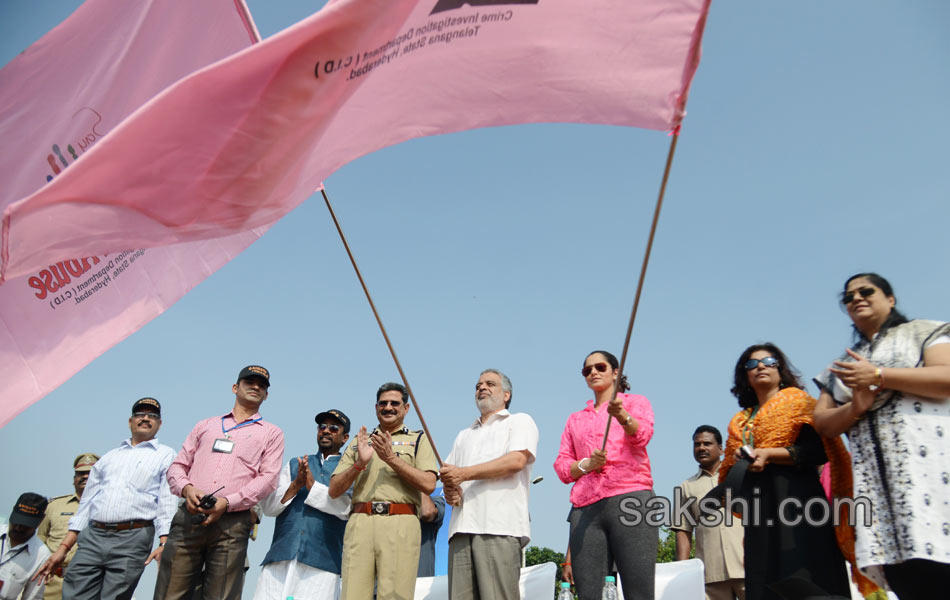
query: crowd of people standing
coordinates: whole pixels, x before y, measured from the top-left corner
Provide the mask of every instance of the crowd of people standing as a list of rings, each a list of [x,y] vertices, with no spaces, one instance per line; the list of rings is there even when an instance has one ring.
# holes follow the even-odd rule
[[[271,383],[269,370],[255,364],[242,369],[232,387],[233,409],[197,423],[177,453],[155,438],[162,424],[159,400],[148,397],[133,402],[129,439],[100,457],[86,452],[75,459],[74,494],[48,501],[38,494],[22,494],[0,539],[0,598],[130,598],[147,563],[159,562],[154,599],[241,598],[249,540],[261,515],[277,519],[254,598],[412,599],[418,575],[431,574],[431,544],[446,503],[453,507],[449,528],[449,595],[451,599],[518,599],[521,553],[530,538],[529,485],[540,434],[529,414],[509,412],[513,389],[509,377],[492,368],[481,372],[475,387],[476,419],[460,432],[443,464],[425,434],[406,426],[410,398],[402,384],[386,383],[375,392],[376,427],[351,433],[351,420],[338,408],[316,413],[317,452],[283,462],[283,432],[259,413]],[[686,522],[673,522],[677,559],[689,558],[695,533],[695,553],[704,563],[708,599],[850,597],[846,561],[852,565],[851,578],[866,598],[882,597],[888,587],[902,600],[932,597],[930,583],[950,575],[950,462],[950,324],[904,318],[889,281],[870,272],[847,279],[840,298],[854,326],[854,344],[815,378],[820,398],[809,396],[789,358],[772,342],[749,345],[735,364],[732,390],[740,409],[728,424],[727,442],[716,426],[698,426],[691,440],[698,470],[676,492],[696,501]],[[619,574],[625,600],[653,600],[658,527],[646,514],[655,498],[648,446],[654,433],[654,412],[646,397],[632,393],[613,353],[598,349],[586,356],[580,371],[594,398],[567,419],[554,468],[562,482],[571,484],[567,575],[581,600],[597,600],[607,576]],[[841,498],[868,498],[871,510],[862,515],[836,513]],[[708,523],[704,505],[723,518],[739,513],[743,523]]]

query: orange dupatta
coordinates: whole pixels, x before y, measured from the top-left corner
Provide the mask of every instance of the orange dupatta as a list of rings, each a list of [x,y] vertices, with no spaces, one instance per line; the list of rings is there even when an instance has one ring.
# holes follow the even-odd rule
[[[729,471],[736,462],[735,454],[743,444],[743,433],[752,432],[755,448],[781,448],[794,445],[804,424],[813,426],[813,412],[817,401],[799,388],[784,388],[754,411],[751,407],[740,411],[730,421],[725,455],[720,468],[720,482],[724,482]],[[835,527],[835,533],[841,553],[851,565],[852,577],[864,598],[886,598],[885,592],[859,571],[855,563],[854,548],[854,529],[851,523],[847,503],[840,503],[838,507],[838,521]],[[831,477],[832,498],[850,498],[853,492],[852,481],[851,458],[840,437],[832,438],[821,437],[823,446],[828,459]]]

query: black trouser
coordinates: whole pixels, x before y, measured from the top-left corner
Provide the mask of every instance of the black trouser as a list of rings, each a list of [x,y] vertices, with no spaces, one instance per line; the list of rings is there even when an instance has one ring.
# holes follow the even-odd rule
[[[601,597],[605,576],[610,574],[611,561],[615,562],[621,581],[625,600],[654,600],[655,566],[659,535],[657,526],[646,522],[646,502],[654,496],[652,490],[643,490],[606,498],[587,506],[572,509],[568,519],[570,523],[570,544],[575,584],[580,600],[596,600]]]

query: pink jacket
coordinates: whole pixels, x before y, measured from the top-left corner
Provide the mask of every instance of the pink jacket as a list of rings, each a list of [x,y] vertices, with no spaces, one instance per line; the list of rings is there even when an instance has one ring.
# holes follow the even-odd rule
[[[652,489],[653,484],[650,463],[646,447],[652,437],[654,425],[654,414],[649,401],[643,396],[631,394],[621,394],[624,408],[640,424],[636,434],[628,437],[616,419],[611,426],[607,446],[607,461],[602,470],[584,475],[575,481],[571,476],[571,465],[576,461],[590,456],[595,449],[600,449],[609,414],[605,403],[595,410],[593,400],[589,400],[584,409],[569,416],[561,440],[560,448],[554,467],[561,480],[566,483],[575,482],[570,495],[570,500],[575,507],[587,506],[602,499],[634,491]]]

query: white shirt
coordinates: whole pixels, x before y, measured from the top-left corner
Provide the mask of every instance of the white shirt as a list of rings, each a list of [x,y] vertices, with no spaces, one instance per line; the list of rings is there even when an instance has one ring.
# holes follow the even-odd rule
[[[14,547],[8,536],[8,527],[4,527],[3,532],[0,536],[0,581],[3,585],[0,589],[0,600],[13,600],[19,597],[23,600],[41,600],[45,590],[45,582],[30,582],[30,579],[51,555],[49,549],[35,535],[31,536],[27,542]]]
[[[458,435],[446,463],[462,467],[473,466],[494,460],[511,452],[527,450],[530,456],[526,466],[516,473],[502,478],[468,481],[461,483],[462,503],[461,507],[453,507],[449,533],[450,538],[457,533],[500,535],[519,537],[524,547],[530,538],[529,506],[529,483],[531,475],[531,465],[535,460],[539,435],[537,427],[530,415],[522,413],[512,414],[504,409],[489,416],[484,423],[479,419],[470,427],[461,431]]]
[[[177,509],[178,501],[171,493],[166,475],[169,466],[176,457],[175,451],[153,439],[133,445],[127,438],[117,448],[109,451],[96,462],[91,471],[76,514],[69,520],[69,530],[82,531],[91,520],[109,523],[115,523],[136,520],[154,520],[157,536],[168,535],[172,517]]]

